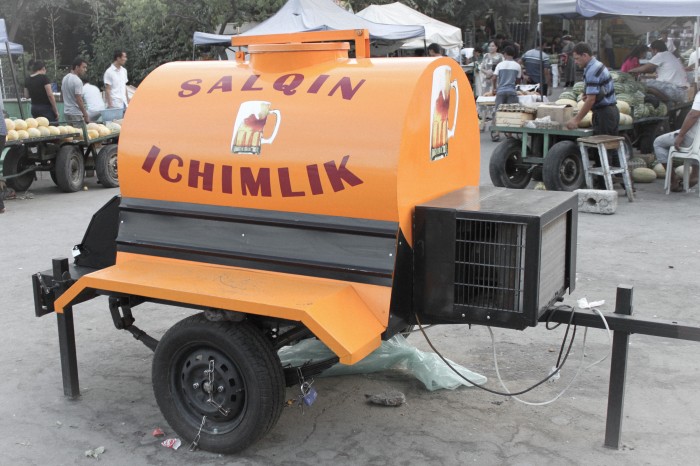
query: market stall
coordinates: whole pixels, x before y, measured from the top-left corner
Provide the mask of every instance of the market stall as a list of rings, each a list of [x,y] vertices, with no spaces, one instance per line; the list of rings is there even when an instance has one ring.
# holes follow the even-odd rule
[[[439,21],[421,13],[399,2],[382,5],[371,5],[360,11],[356,15],[367,20],[377,23],[400,25],[419,25],[425,27],[425,36],[406,41],[400,48],[405,50],[422,49],[432,43],[436,43],[444,49],[448,55],[454,58],[458,56],[463,43],[461,29],[446,23]]]

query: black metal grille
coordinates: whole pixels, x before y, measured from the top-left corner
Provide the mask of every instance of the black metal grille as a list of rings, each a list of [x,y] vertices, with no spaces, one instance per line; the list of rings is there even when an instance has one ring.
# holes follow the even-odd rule
[[[454,304],[458,305],[518,313],[522,313],[523,303],[523,283],[525,259],[525,238],[526,224],[463,219],[456,219],[456,242]]]

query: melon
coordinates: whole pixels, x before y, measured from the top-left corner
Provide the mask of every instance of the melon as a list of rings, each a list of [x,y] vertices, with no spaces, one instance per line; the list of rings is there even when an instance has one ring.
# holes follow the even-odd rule
[[[577,102],[576,107],[579,110],[581,110],[585,102],[582,100],[581,100]]]
[[[58,126],[49,126],[48,129],[50,133],[50,135],[55,136],[62,134]]]
[[[15,126],[14,121],[8,118],[9,119],[4,119],[5,123],[6,126],[8,131],[15,130]]]
[[[631,110],[630,106],[627,102],[619,100],[618,99],[617,104],[616,104],[621,114],[629,115],[631,114]]]
[[[93,129],[89,129],[88,132],[88,139],[94,139],[99,137],[100,135],[98,130]]]
[[[6,137],[7,141],[13,141],[18,139],[18,135],[16,130],[12,129],[10,130],[8,130],[7,135]]]
[[[17,119],[15,120],[14,121],[14,129],[18,131],[27,129],[27,122],[26,124],[25,120],[20,119]]]
[[[560,99],[556,101],[555,104],[560,105],[565,105],[573,107],[577,107],[577,103],[575,100],[571,99]]]
[[[682,178],[684,174],[684,166],[683,165],[676,167],[674,170],[677,176],[678,177],[682,179]],[[693,173],[694,167],[691,166],[689,175]]]
[[[657,178],[657,174],[652,169],[646,168],[637,168],[632,171],[632,175],[633,181],[640,183],[651,183]]]
[[[32,127],[27,130],[28,135],[30,138],[34,138],[41,137],[41,134],[39,130],[35,127]]]
[[[28,139],[29,137],[29,135],[27,131],[25,130],[18,130],[17,133],[17,139],[19,140]]]
[[[100,137],[104,136],[108,136],[111,134],[111,130],[103,126],[98,130],[98,132]]]
[[[88,130],[99,130],[99,124],[92,122],[90,123],[88,123],[86,127],[87,127]]]
[[[47,118],[43,117],[37,117],[36,120],[39,127],[48,127],[49,125],[49,121]]]
[[[656,174],[658,179],[665,178],[666,173],[666,169],[664,167],[661,163],[657,163],[653,168],[653,170]]]
[[[39,126],[37,129],[42,137],[46,137],[51,136],[51,133],[48,127],[46,126]]]
[[[632,125],[633,123],[633,118],[629,115],[622,113],[620,113],[620,117],[619,122],[622,125]]]
[[[25,121],[28,129],[35,128],[39,127],[38,126],[38,123],[36,119],[32,118],[27,118]]]
[[[120,126],[119,124],[114,122],[111,122],[107,124],[107,128],[108,128],[113,132],[119,132],[121,128],[121,124]]]
[[[592,112],[588,112],[580,122],[578,126],[581,128],[587,128],[592,126]]]

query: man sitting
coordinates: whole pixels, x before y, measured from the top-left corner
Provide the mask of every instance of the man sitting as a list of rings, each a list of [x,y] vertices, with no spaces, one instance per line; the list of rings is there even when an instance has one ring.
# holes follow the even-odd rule
[[[666,170],[671,170],[671,191],[676,192],[682,191],[681,180],[675,173],[672,166],[668,166],[668,157],[671,147],[679,148],[691,146],[700,129],[700,91],[695,96],[691,110],[687,115],[679,131],[671,132],[658,136],[655,140],[653,145],[655,154],[658,161],[661,162]],[[699,167],[694,166],[690,180],[690,186],[695,186],[698,182]]]
[[[653,55],[650,62],[632,69],[628,71],[633,74],[648,73],[657,72],[657,79],[646,81],[645,83],[649,92],[656,95],[663,100],[671,100],[680,103],[687,101],[687,90],[689,85],[684,67],[677,57],[667,50],[666,45],[662,40],[656,40],[649,45]]]

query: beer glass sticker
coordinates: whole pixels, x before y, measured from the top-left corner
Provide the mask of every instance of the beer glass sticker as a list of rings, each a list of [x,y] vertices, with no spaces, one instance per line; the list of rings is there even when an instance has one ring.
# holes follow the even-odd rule
[[[438,160],[448,155],[448,140],[454,136],[459,105],[459,94],[456,80],[451,81],[451,67],[447,65],[437,67],[434,71],[431,104],[430,156],[431,161]],[[454,120],[450,129],[448,120],[451,98],[451,89],[454,89],[455,98],[454,101]]]
[[[231,145],[231,152],[238,154],[251,154],[260,155],[262,144],[271,144],[274,140],[277,134],[281,121],[281,115],[279,111],[270,109],[272,103],[265,101],[246,101],[241,104],[236,118]],[[275,115],[275,125],[270,138],[265,138],[263,135],[270,114]]]

